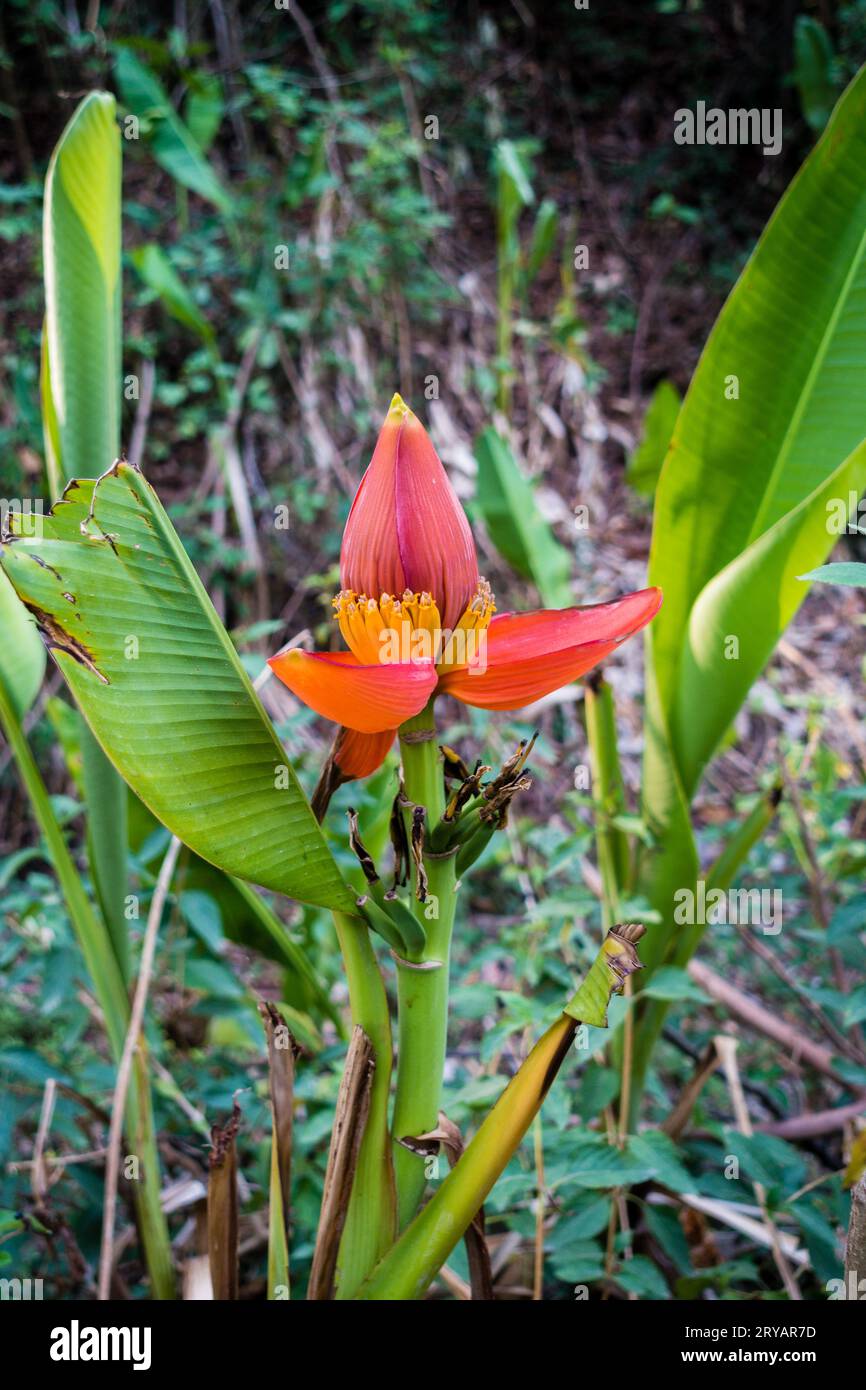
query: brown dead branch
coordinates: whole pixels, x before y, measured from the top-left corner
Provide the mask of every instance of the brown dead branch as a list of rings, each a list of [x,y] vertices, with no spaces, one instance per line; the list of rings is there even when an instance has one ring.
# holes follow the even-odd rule
[[[850,1104],[812,1113],[806,1113],[774,1122],[767,1123],[757,1126],[760,1132],[791,1140],[798,1140],[831,1133],[843,1128],[852,1121],[860,1117],[866,1118],[866,1096],[862,1096]]]
[[[674,1108],[660,1128],[675,1142],[679,1139],[687,1127],[694,1107],[706,1083],[719,1066],[720,1060],[715,1044],[711,1041],[704,1053],[697,1062],[690,1078],[686,1083]]]
[[[716,1001],[725,1007],[732,1016],[779,1044],[788,1059],[794,1064],[802,1062],[838,1083],[840,1079],[833,1066],[834,1056],[829,1049],[804,1036],[796,1027],[782,1019],[720,976],[703,962],[693,959],[688,966],[689,976]]]

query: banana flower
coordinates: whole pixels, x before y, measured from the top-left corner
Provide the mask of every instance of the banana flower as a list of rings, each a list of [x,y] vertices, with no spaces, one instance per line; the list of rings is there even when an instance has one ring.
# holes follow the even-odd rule
[[[341,727],[331,756],[341,781],[368,776],[382,764],[400,725],[421,712],[436,695],[446,694],[475,707],[500,711],[516,710],[579,678],[650,621],[661,606],[661,590],[650,588],[593,606],[498,614],[489,584],[479,576],[476,551],[468,521],[424,426],[396,394],[347,518],[340,556],[341,589],[332,602],[347,651],[314,653],[292,648],[269,659],[271,668],[300,701]]]

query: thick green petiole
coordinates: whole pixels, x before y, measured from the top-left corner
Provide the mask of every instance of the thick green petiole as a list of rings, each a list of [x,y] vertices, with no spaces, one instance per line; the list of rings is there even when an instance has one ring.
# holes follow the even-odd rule
[[[609,930],[619,916],[619,896],[627,885],[629,866],[628,842],[624,832],[613,824],[613,818],[625,809],[624,789],[618,750],[615,711],[611,687],[599,674],[587,680],[585,691],[585,714],[593,783],[592,790],[595,812],[597,853],[603,888],[602,912],[604,929]]]
[[[426,1183],[425,1160],[398,1143],[400,1139],[425,1133],[436,1126],[440,1104],[447,1036],[450,944],[456,903],[455,854],[446,852],[442,857],[424,854],[428,890],[424,902],[416,901],[415,910],[426,931],[426,944],[418,960],[411,962],[397,961],[399,1015],[397,1085],[392,1127],[399,1229],[410,1221],[418,1207]],[[436,742],[432,705],[399,730],[405,793],[410,802],[425,807],[428,832],[439,822],[445,807],[442,757]]]
[[[716,860],[707,872],[706,882],[708,887],[727,890],[752,849],[776,816],[781,794],[778,787],[761,796],[751,811],[732,833]],[[635,1033],[631,1114],[632,1124],[636,1123],[637,1113],[652,1054],[662,1032],[670,1006],[669,1001],[649,999],[643,1002]],[[669,961],[684,968],[694,953],[705,928],[700,925],[681,932]]]

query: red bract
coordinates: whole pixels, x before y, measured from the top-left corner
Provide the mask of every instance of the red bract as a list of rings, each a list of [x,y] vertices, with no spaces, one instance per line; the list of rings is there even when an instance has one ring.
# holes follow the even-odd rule
[[[445,627],[454,626],[472,600],[479,578],[475,546],[468,522],[424,426],[396,394],[379,436],[373,457],[360,483],[344,531],[340,561],[342,590],[375,597],[383,594],[401,597],[406,590],[434,595]]]
[[[420,712],[436,694],[447,693],[469,705],[494,710],[517,710],[581,676],[652,619],[662,602],[661,590],[652,587],[597,606],[496,615],[492,591],[478,575],[476,553],[468,522],[425,429],[399,397],[395,396],[347,520],[341,554],[342,589],[333,602],[348,652],[319,654],[294,649],[270,659],[271,668],[296,696],[320,714],[344,727],[332,756],[345,778],[368,776],[383,762],[399,725]]]

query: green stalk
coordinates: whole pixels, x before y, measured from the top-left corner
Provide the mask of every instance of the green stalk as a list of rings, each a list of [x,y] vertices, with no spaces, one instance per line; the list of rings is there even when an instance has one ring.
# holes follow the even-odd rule
[[[706,880],[708,889],[720,888],[724,890],[730,887],[736,874],[755,845],[776,816],[782,793],[782,787],[778,786],[761,796],[749,814],[733,832],[717,858],[708,870]]]
[[[289,1252],[285,1227],[282,1192],[280,1179],[276,1136],[272,1135],[271,1148],[269,1190],[268,1288],[268,1299],[284,1298],[282,1293],[277,1293],[278,1289],[290,1290]]]
[[[425,856],[424,863],[428,878],[427,903],[415,903],[416,914],[427,932],[426,945],[415,962],[397,962],[398,1010],[398,1061],[396,1094],[392,1125],[399,1230],[415,1215],[426,1183],[425,1159],[399,1144],[401,1138],[423,1134],[437,1126],[447,1041],[450,945],[456,904],[455,859],[453,854],[443,858]],[[435,737],[432,701],[424,711],[399,729],[405,792],[409,800],[426,808],[428,836],[441,819],[445,806],[442,760]]]
[[[97,741],[86,720],[81,716],[82,777],[87,813],[87,853],[97,899],[125,985],[129,983],[131,964],[127,924],[124,912],[127,889],[127,847],[128,841],[127,808],[128,796],[127,787]]]
[[[388,1116],[392,1054],[390,1019],[386,992],[367,926],[360,918],[335,911],[333,915],[347,974],[353,1027],[360,1026],[371,1040],[374,1049],[375,1067],[369,1111],[340,1247],[336,1278],[336,1298],[349,1299],[395,1237],[395,1198]]]
[[[615,711],[611,687],[600,675],[587,682],[585,689],[585,717],[590,756],[598,861],[603,887],[602,911],[604,929],[608,931],[618,918],[620,893],[627,883],[629,868],[628,842],[624,832],[613,825],[611,820],[625,810],[625,795],[618,750]]]
[[[126,1106],[126,1129],[134,1151],[141,1159],[142,1176],[134,1191],[138,1224],[154,1297],[160,1300],[170,1300],[175,1298],[175,1278],[171,1247],[166,1219],[161,1205],[160,1162],[152,1108],[151,1090],[144,1037],[142,1033],[131,1071],[129,1091]]]
[[[398,1227],[402,1230],[416,1211],[426,1184],[425,1160],[399,1143],[400,1139],[426,1133],[436,1127],[439,1112],[446,1045],[448,1000],[448,952],[443,962],[426,971],[398,963],[397,978],[399,1030],[397,1090],[392,1128],[394,1139],[394,1163],[398,1200]]]
[[[591,766],[597,852],[602,884],[602,921],[605,932],[610,930],[620,918],[620,893],[627,886],[629,875],[629,846],[625,833],[612,824],[613,818],[625,810],[625,792],[618,749],[615,707],[612,690],[599,671],[587,680],[585,688],[585,715]],[[618,1128],[621,1141],[627,1135],[632,1087],[634,1028],[633,1008],[629,1008],[625,1015],[622,1032],[610,1045],[611,1058],[621,1072]]]
[[[496,403],[499,410],[508,418],[511,408],[511,388],[513,327],[512,318],[516,273],[516,254],[513,231],[504,217],[499,215],[497,231],[498,265],[497,306],[497,356],[498,378]]]
[[[129,1001],[110,938],[100,917],[94,912],[53,811],[49,795],[2,681],[0,681],[0,723],[10,746],[54,866],[66,905],[102,1013],[114,1062],[119,1065],[130,1015]],[[161,1299],[174,1298],[174,1275],[167,1227],[160,1201],[159,1163],[144,1050],[138,1050],[132,1070],[126,1109],[126,1134],[131,1150],[140,1160],[141,1178],[134,1188],[139,1226],[154,1296]]]
[[[727,889],[759,839],[776,815],[780,797],[779,789],[775,788],[761,797],[751,811],[733,832],[714,863],[707,872],[707,887]],[[662,1032],[670,1003],[662,1000],[650,1000],[643,1003],[635,1030],[633,1064],[633,1085],[631,1103],[631,1126],[635,1124],[651,1056]],[[689,930],[682,932],[672,962],[684,968],[695,951],[705,929],[704,925],[696,925]]]

